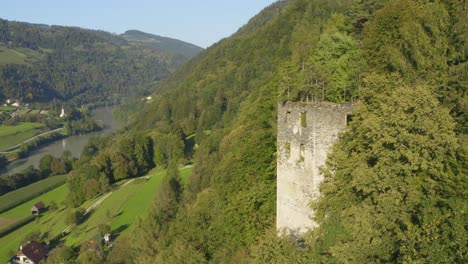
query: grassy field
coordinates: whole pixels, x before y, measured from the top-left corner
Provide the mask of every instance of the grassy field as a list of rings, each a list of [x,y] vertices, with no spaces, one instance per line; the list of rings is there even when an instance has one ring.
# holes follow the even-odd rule
[[[56,176],[50,177],[27,186],[8,193],[4,195],[0,196],[0,213],[21,204],[34,198],[50,190],[52,186],[55,187],[65,183],[66,179],[66,174],[61,176]],[[7,211],[11,214],[15,214],[18,207],[13,210]],[[16,215],[8,215],[11,216],[23,216],[19,213]]]
[[[40,133],[41,128],[44,127],[44,124],[38,123],[23,122],[18,124],[14,126],[0,126],[0,138],[2,139],[0,142],[0,150],[4,150],[10,147],[20,143]]]
[[[84,223],[78,226],[67,237],[66,244],[70,246],[78,246],[83,240],[91,238],[98,232],[97,228],[99,224],[110,224],[112,233],[120,235],[131,232],[134,221],[139,217],[145,216],[153,201],[157,188],[164,176],[166,172],[158,171],[152,171],[147,174],[152,177],[147,181],[136,180],[125,186],[114,191],[112,195],[107,198],[90,216]],[[181,169],[182,182],[186,183],[192,170],[191,168]]]
[[[13,64],[29,64],[29,63],[43,59],[45,55],[33,50],[25,48],[13,48],[11,49],[5,46],[0,46],[0,65]]]
[[[46,241],[65,228],[65,225],[63,220],[66,214],[66,209],[65,211],[62,205],[62,208],[56,212],[51,212],[47,211],[41,215],[39,222],[34,221],[28,224],[5,236],[0,238],[0,263],[6,263],[11,256],[11,253],[16,250],[19,245],[25,238],[28,234],[39,231],[45,234],[43,241]],[[0,214],[0,218],[5,219],[9,219],[13,218],[16,219],[25,217],[30,215],[30,208],[38,201],[43,201],[47,207],[51,201],[55,201],[59,206],[65,199],[68,191],[67,186],[63,185],[55,189],[17,207],[4,213]]]
[[[83,223],[73,228],[68,236],[65,237],[65,244],[73,246],[78,246],[81,242],[94,236],[97,232],[97,226],[102,223],[106,223],[110,224],[113,234],[122,234],[131,232],[134,221],[139,217],[145,216],[153,201],[158,186],[165,175],[164,171],[155,170],[147,174],[152,177],[148,180],[143,180],[137,179],[128,185],[120,187],[114,190],[112,194],[97,207]],[[28,215],[31,207],[34,203],[41,200],[48,206],[53,199],[59,206],[59,210],[55,212],[46,211],[41,216],[38,222],[34,221],[5,236],[0,238],[0,263],[5,263],[9,258],[13,251],[18,247],[20,242],[24,240],[25,236],[33,232],[41,232],[42,236],[41,241],[47,241],[59,234],[66,228],[65,219],[68,210],[60,204],[65,200],[68,191],[65,184],[51,191],[0,215],[0,220],[7,221],[14,218],[17,219]],[[191,167],[180,170],[184,184],[188,181],[188,177],[191,173]],[[87,202],[80,207],[87,208],[101,197],[97,197]],[[115,185],[119,186],[127,180]]]

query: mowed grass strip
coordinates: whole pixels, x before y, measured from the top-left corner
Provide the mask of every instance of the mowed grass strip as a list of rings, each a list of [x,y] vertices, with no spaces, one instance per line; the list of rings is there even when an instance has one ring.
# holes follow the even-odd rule
[[[21,219],[19,218],[1,218],[0,216],[0,230],[14,223],[19,220]]]
[[[0,196],[0,217],[4,216],[11,217],[20,217],[25,216],[22,210],[24,210],[17,205],[27,206],[27,202],[65,183],[66,181],[66,175],[59,176],[53,176],[8,193],[4,195]],[[31,206],[36,203],[32,202],[33,203]],[[13,208],[13,210],[8,210]]]
[[[40,134],[41,130],[45,125],[40,123],[22,122],[14,126],[3,126],[5,125],[0,126],[0,150],[4,150],[9,148],[22,142],[36,135]]]

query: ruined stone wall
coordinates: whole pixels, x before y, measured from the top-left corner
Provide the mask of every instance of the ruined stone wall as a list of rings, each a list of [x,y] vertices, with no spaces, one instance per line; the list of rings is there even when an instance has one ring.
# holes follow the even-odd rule
[[[349,103],[345,104],[318,103],[312,104],[287,102],[286,104],[280,104],[278,108],[278,127],[277,144],[278,148],[277,167],[277,228],[279,232],[286,228],[287,233],[296,234],[303,233],[316,225],[311,219],[313,212],[310,208],[309,204],[312,199],[316,199],[320,195],[319,185],[324,179],[318,169],[325,163],[329,149],[338,136],[339,132],[346,126],[347,116],[351,114],[353,105]]]

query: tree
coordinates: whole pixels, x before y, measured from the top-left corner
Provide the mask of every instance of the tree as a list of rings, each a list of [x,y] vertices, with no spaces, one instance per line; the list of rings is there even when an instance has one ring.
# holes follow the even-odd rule
[[[463,222],[466,215],[467,205],[463,201],[463,193],[467,187],[466,175],[457,168],[467,165],[458,163],[455,154],[458,148],[457,140],[453,131],[454,124],[447,110],[440,106],[427,85],[419,84],[410,86],[398,84],[398,80],[372,75],[366,80],[366,89],[355,111],[352,123],[333,150],[327,162],[325,173],[325,180],[321,187],[322,195],[314,205],[317,220],[321,227],[315,231],[319,241],[328,241],[328,246],[322,244],[327,250],[321,254],[330,254],[340,262],[368,263],[373,262],[404,262],[421,263],[460,262],[467,249],[462,237],[464,232]]]
[[[104,235],[111,232],[111,228],[109,224],[99,224],[98,226],[98,230],[101,235]]]
[[[67,214],[66,218],[65,219],[65,224],[70,225],[74,224],[78,224],[83,217],[85,213],[85,209],[81,208],[77,208],[79,209],[70,210]]]
[[[61,264],[70,263],[74,263],[74,259],[76,258],[76,254],[73,250],[73,249],[65,245],[62,245],[62,246],[54,248],[53,250],[49,252],[48,256],[45,263],[48,264],[56,264],[60,263]]]
[[[107,257],[107,263],[113,264],[117,264],[134,263],[130,260],[132,260],[131,242],[131,238],[127,235],[124,235],[127,237],[123,237],[119,239],[118,243],[115,243],[115,245],[110,252]]]
[[[364,64],[361,52],[355,40],[344,30],[345,26],[345,16],[338,14],[333,14],[328,22],[317,46],[316,50],[310,58],[310,63],[316,66],[319,76],[321,75],[324,82],[321,100],[336,102],[341,102],[356,98],[358,93],[359,81],[359,77],[363,70]]]
[[[158,217],[162,220],[159,220],[163,223],[174,218],[176,214],[178,209],[178,205],[181,200],[182,190],[181,178],[176,164],[173,160],[168,166],[167,173],[158,189],[157,195],[155,203],[155,207]]]
[[[53,156],[49,155],[44,155],[41,159],[39,163],[39,168],[43,177],[47,177],[47,176],[51,175],[51,165],[54,158]]]
[[[55,158],[53,158],[51,163],[50,165],[51,175],[61,175],[67,173],[67,168],[65,162],[62,161],[62,160]]]
[[[444,85],[447,79],[447,60],[446,53],[448,49],[448,40],[447,36],[449,23],[449,16],[445,7],[441,2],[434,2],[403,0],[386,2],[383,8],[376,12],[375,16],[365,28],[363,40],[368,62],[376,70],[380,72],[398,73],[408,80],[423,79],[437,86]]]
[[[55,201],[51,201],[49,206],[48,209],[52,212],[56,211],[58,208],[58,206],[56,202]]]

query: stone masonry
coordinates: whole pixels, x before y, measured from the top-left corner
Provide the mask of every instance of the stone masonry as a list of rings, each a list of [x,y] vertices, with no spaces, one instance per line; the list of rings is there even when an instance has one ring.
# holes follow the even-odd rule
[[[296,103],[289,102],[278,105],[278,127],[277,144],[278,148],[277,167],[277,228],[278,232],[286,231],[286,234],[298,235],[317,226],[311,219],[314,213],[309,206],[311,201],[320,195],[319,186],[323,180],[323,176],[318,169],[325,164],[329,149],[338,137],[339,132],[345,128],[353,107],[351,103],[342,104],[322,103]]]

